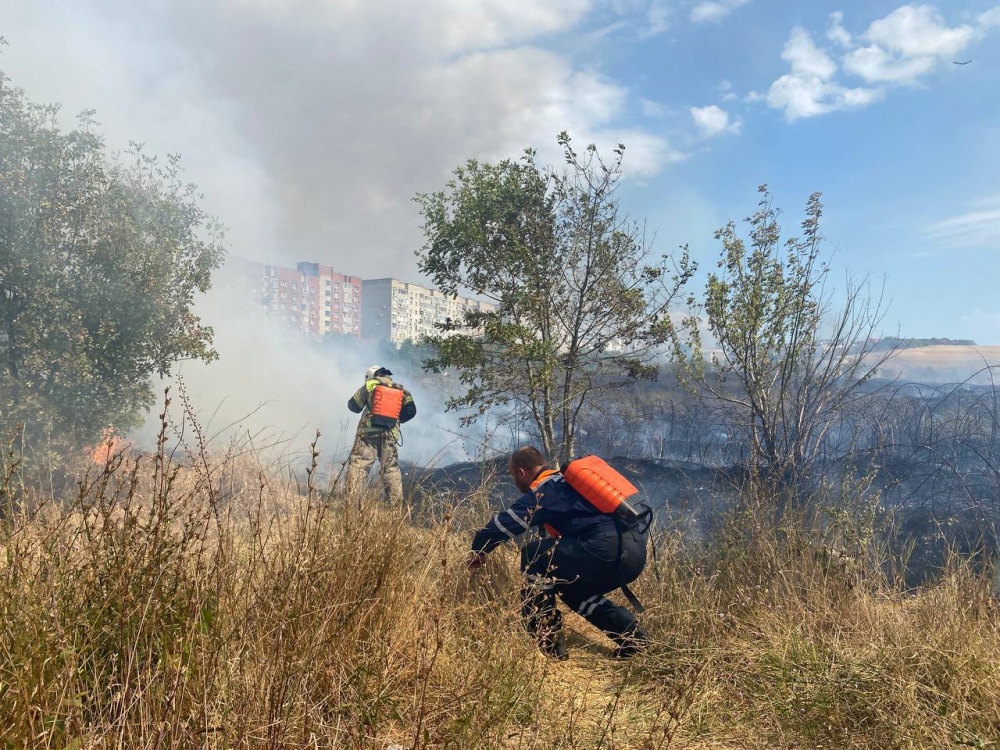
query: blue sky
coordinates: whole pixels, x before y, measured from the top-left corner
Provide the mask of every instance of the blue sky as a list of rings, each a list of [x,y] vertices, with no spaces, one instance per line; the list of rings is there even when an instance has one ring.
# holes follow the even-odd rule
[[[316,259],[357,275],[418,279],[413,251],[422,241],[413,193],[441,188],[450,170],[467,158],[497,159],[536,145],[546,159],[556,159],[555,134],[567,129],[578,143],[627,144],[625,207],[657,231],[657,249],[667,251],[684,242],[706,267],[718,256],[712,230],[754,211],[757,184],[768,183],[791,231],[810,192],[824,192],[825,231],[836,277],[869,275],[892,301],[884,325],[886,333],[975,339],[980,345],[1000,343],[1000,65],[1000,4],[995,0],[958,0],[939,4],[858,1],[704,0],[288,0],[77,0],[0,0],[1,68],[36,101],[61,101],[68,115],[92,106],[113,149],[141,140],[152,153],[181,152],[187,175],[205,191],[205,205],[229,226],[232,252],[272,263]]]

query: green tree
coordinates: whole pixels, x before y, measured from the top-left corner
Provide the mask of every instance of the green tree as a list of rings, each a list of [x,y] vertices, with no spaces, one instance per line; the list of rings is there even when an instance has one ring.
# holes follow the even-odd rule
[[[58,107],[34,104],[0,72],[0,432],[9,434],[21,423],[27,436],[48,435],[58,444],[93,443],[109,423],[125,429],[137,423],[140,412],[154,400],[150,375],[165,375],[178,358],[213,359],[212,333],[192,311],[195,294],[209,289],[211,273],[222,261],[221,228],[199,208],[194,187],[181,181],[177,156],[162,162],[145,155],[135,143],[125,157],[109,159],[89,113],[81,114],[79,127],[65,133],[57,124]]]
[[[529,413],[543,450],[560,462],[574,454],[577,420],[586,404],[602,393],[658,374],[651,360],[674,332],[667,309],[694,270],[686,252],[679,259],[653,258],[643,225],[621,211],[618,197],[624,146],[618,145],[610,162],[604,161],[592,144],[580,155],[572,149],[569,137],[564,132],[558,137],[567,162],[564,171],[539,166],[530,148],[520,160],[486,164],[471,160],[455,170],[444,191],[419,195],[427,241],[418,254],[421,268],[444,293],[477,297],[495,304],[496,310],[472,310],[440,327],[440,334],[429,339],[436,352],[424,365],[433,371],[457,370],[466,392],[450,399],[447,408],[463,411],[466,425],[496,406],[514,406],[514,414]]]
[[[848,411],[859,407],[866,395],[863,387],[894,354],[896,348],[879,348],[876,330],[886,315],[881,295],[872,295],[867,280],[857,283],[849,277],[839,310],[833,305],[837,297],[827,282],[829,267],[823,259],[820,223],[823,208],[818,192],[808,199],[801,237],[782,241],[778,213],[766,186],[759,187],[762,197],[758,211],[748,218],[749,247],[739,235],[733,221],[714,234],[723,244],[717,272],[708,275],[703,306],[693,306],[678,338],[679,375],[703,397],[726,413],[722,421],[748,448],[746,463],[752,477],[761,480],[772,497],[801,490],[826,442]],[[714,344],[707,359],[701,338],[701,325],[705,324]]]

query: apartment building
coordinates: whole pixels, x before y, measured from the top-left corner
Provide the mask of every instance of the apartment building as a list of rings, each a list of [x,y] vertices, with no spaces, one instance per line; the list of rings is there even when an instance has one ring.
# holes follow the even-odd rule
[[[235,289],[240,298],[279,322],[308,336],[319,337],[329,334],[344,334],[376,341],[388,341],[397,346],[408,340],[417,341],[425,336],[439,333],[435,326],[448,320],[461,320],[467,310],[492,311],[495,305],[462,297],[453,297],[431,288],[390,278],[367,280],[339,273],[329,266],[313,262],[300,262],[293,268],[262,264],[231,256],[222,272],[220,286],[228,286]]]
[[[321,336],[330,333],[346,334],[357,336],[361,336],[361,310],[362,282],[360,278],[339,273],[328,266],[316,263],[302,262],[296,264],[308,291],[308,298],[302,297],[302,310],[310,312],[310,326],[317,325],[309,330]]]
[[[361,336],[361,279],[336,272],[330,267],[318,263],[300,262],[294,269],[257,263],[233,257],[227,264],[226,271],[227,280],[256,301],[259,309],[273,318],[307,335],[320,337],[329,333]]]
[[[492,304],[462,297],[452,297],[437,290],[391,278],[382,278],[362,281],[362,337],[374,340],[386,340],[398,345],[408,340],[417,341],[427,335],[440,334],[435,325],[449,320],[460,320],[467,310],[491,311],[496,308]]]

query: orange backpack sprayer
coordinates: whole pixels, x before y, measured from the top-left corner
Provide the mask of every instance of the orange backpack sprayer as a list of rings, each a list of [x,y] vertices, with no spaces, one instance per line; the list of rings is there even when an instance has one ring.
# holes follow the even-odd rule
[[[627,499],[638,493],[637,489],[623,476],[599,457],[590,455],[569,462],[562,471],[565,480],[592,505],[604,513],[618,517],[627,524],[636,521],[649,512],[640,513]]]
[[[371,406],[372,424],[376,426],[391,429],[396,426],[401,412],[404,398],[404,392],[401,386],[378,384],[372,391],[370,400]]]

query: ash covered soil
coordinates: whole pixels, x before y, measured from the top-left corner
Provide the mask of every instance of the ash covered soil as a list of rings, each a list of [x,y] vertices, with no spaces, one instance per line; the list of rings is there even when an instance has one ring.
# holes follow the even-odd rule
[[[683,461],[614,457],[607,461],[639,489],[638,498],[656,511],[661,524],[677,523],[683,520],[685,526],[701,526],[707,520],[705,510],[717,507],[723,499],[734,495],[731,480],[718,470]],[[505,458],[481,462],[463,462],[441,467],[426,468],[410,464],[401,464],[404,477],[404,487],[409,497],[418,495],[449,505],[487,488],[492,506],[501,509],[520,494],[507,474]]]

